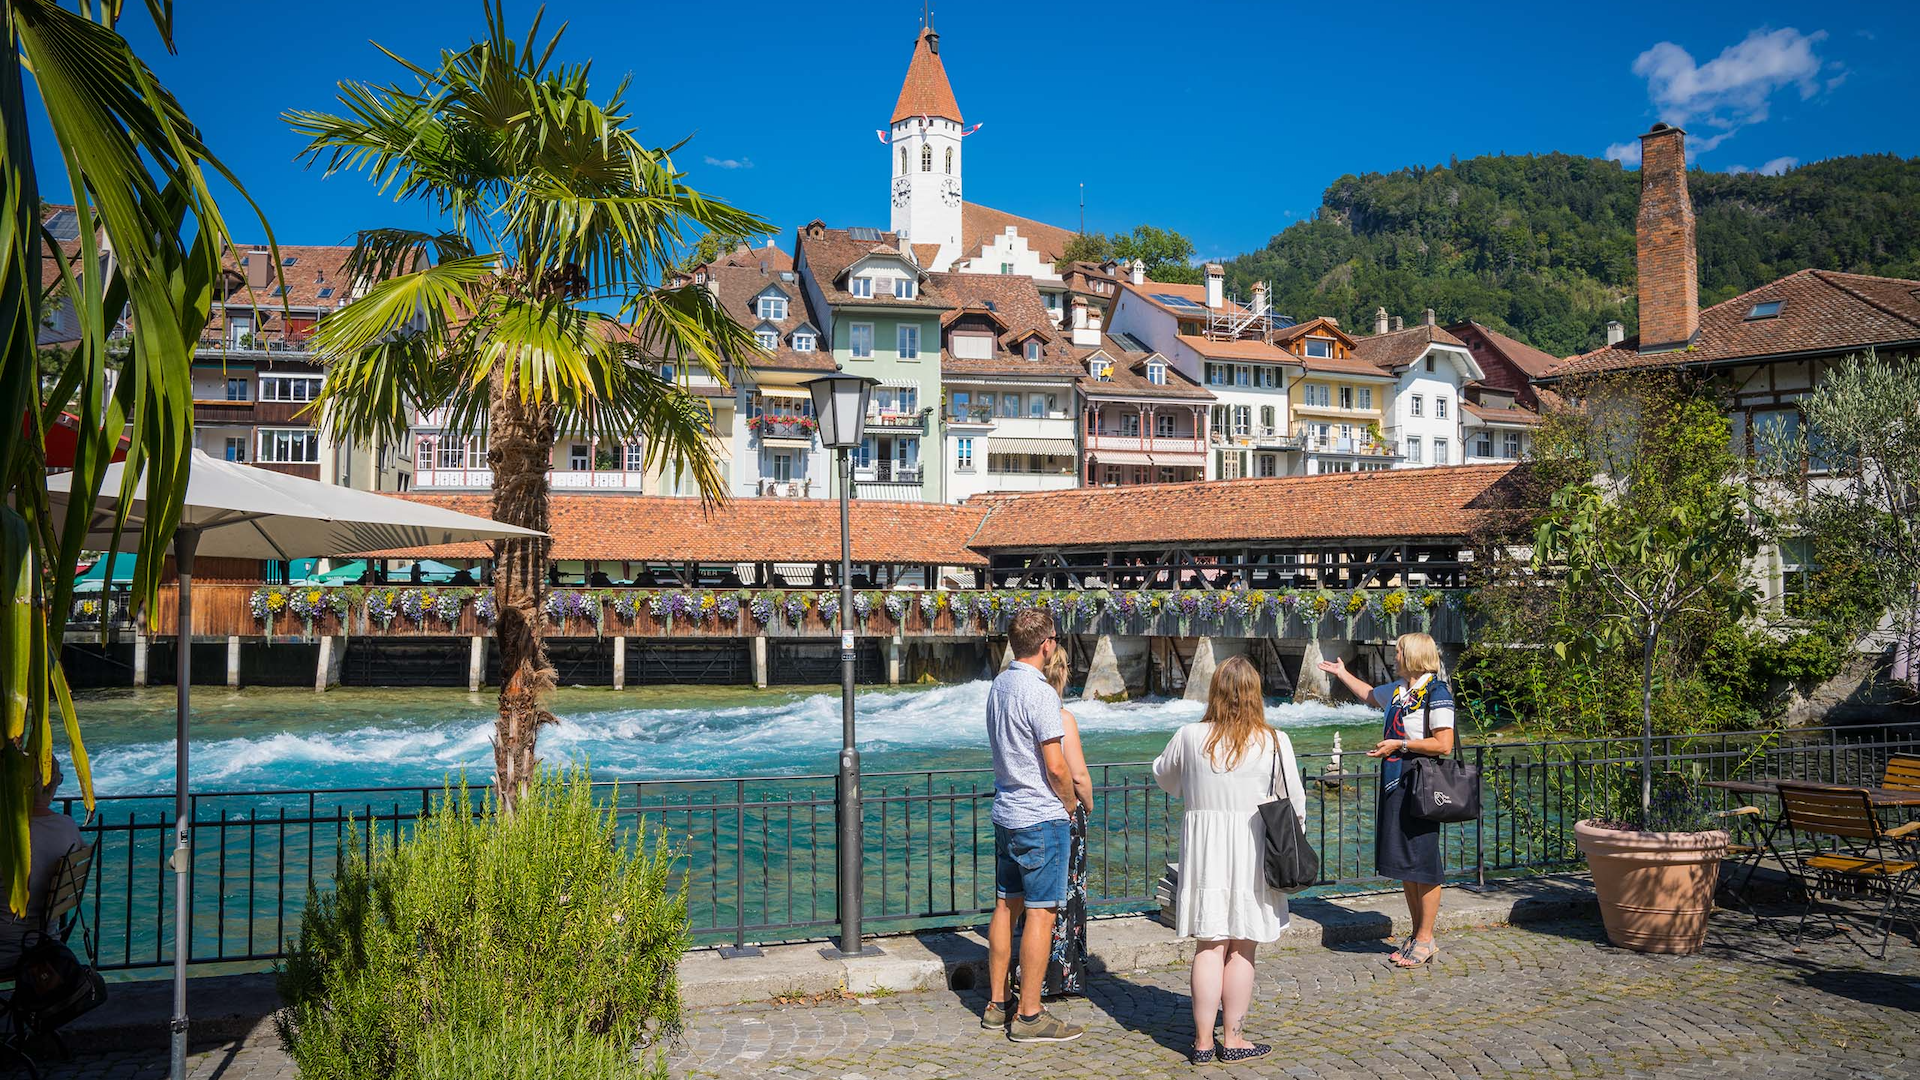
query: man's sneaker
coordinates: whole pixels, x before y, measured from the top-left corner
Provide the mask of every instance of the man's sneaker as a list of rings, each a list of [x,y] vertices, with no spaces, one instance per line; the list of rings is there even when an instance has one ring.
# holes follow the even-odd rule
[[[1009,1010],[999,1003],[988,1002],[982,1016],[981,1025],[984,1030],[1006,1029],[1011,1014]]]
[[[1016,1042],[1064,1042],[1076,1040],[1086,1032],[1083,1026],[1069,1024],[1043,1009],[1039,1016],[1030,1021],[1016,1015],[1009,1026],[1009,1037]]]

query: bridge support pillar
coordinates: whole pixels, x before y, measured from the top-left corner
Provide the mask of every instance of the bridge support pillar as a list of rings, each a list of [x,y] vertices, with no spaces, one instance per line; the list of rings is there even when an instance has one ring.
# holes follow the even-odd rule
[[[1192,663],[1188,673],[1184,699],[1205,702],[1208,698],[1211,682],[1218,665],[1233,656],[1246,654],[1247,648],[1246,640],[1209,637],[1201,637],[1197,641]]]
[[[345,650],[345,639],[329,635],[320,637],[315,680],[315,691],[323,691],[340,684]]]
[[[142,688],[148,685],[149,657],[150,640],[143,631],[136,631],[133,643],[133,687]]]
[[[468,691],[477,693],[483,685],[486,665],[486,637],[474,634],[470,639],[468,682]]]
[[[889,685],[898,685],[902,682],[904,663],[904,651],[902,639],[896,635],[888,641],[886,655],[887,680]]]
[[[1108,700],[1123,699],[1146,689],[1148,678],[1148,639],[1135,637],[1118,637],[1103,634],[1097,637],[1083,691],[1083,699]]]
[[[1328,641],[1315,638],[1306,642],[1294,691],[1295,700],[1331,702],[1337,700],[1332,678],[1318,668],[1322,660],[1341,659],[1351,662],[1358,656],[1358,650],[1352,643],[1345,641]]]
[[[241,638],[236,635],[229,635],[227,639],[226,674],[226,683],[229,688],[238,688],[241,684]]]
[[[626,675],[626,654],[627,638],[623,636],[615,636],[613,640],[612,669],[612,685],[615,690],[624,690]]]
[[[754,635],[751,642],[753,681],[756,688],[765,689],[769,684],[769,646],[766,634]]]

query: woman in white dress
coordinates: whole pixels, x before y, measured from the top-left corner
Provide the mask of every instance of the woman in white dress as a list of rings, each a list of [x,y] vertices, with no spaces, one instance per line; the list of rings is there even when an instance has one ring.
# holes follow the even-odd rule
[[[1195,1064],[1242,1061],[1268,1054],[1271,1047],[1246,1040],[1242,1028],[1251,1001],[1256,944],[1276,940],[1288,923],[1286,897],[1266,886],[1263,863],[1264,826],[1256,807],[1278,796],[1290,799],[1304,823],[1304,793],[1289,739],[1266,722],[1262,683],[1251,662],[1236,656],[1219,665],[1211,683],[1206,713],[1201,721],[1181,727],[1152,766],[1156,780],[1166,792],[1185,801],[1176,911],[1176,932],[1198,939],[1190,977],[1196,1037],[1190,1059]],[[1214,1034],[1215,1018],[1224,1004],[1224,1025],[1216,1052]]]

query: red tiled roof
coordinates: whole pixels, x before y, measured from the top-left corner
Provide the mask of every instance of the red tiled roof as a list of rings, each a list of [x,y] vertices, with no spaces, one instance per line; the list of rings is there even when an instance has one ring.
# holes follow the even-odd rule
[[[1163,310],[1182,318],[1195,318],[1202,317],[1207,312],[1205,284],[1164,283],[1148,279],[1136,286],[1126,279],[1117,279],[1118,287],[1131,291],[1145,301]],[[1155,294],[1169,295],[1183,298],[1202,309],[1201,313],[1171,306],[1158,299]],[[1248,309],[1229,298],[1224,298],[1222,310],[1234,314],[1247,314]]]
[[[1085,371],[1073,355],[1068,340],[1054,328],[1032,277],[959,273],[930,273],[927,280],[956,306],[942,319],[944,325],[967,313],[988,318],[1003,328],[997,339],[996,356],[986,359],[956,357],[949,351],[942,353],[942,375],[1009,375],[1074,377]],[[1042,337],[1041,357],[1036,360],[1025,359],[1022,341],[1036,332]]]
[[[1500,464],[1346,473],[1267,479],[1214,481],[1071,490],[999,497],[970,544],[978,550],[1182,543],[1190,544],[1343,538],[1462,537],[1478,532],[1489,516],[1505,509],[1520,484],[1509,480],[1517,467]]]
[[[768,271],[760,271],[757,262],[750,265],[733,265],[717,263],[707,269],[709,286],[730,316],[741,325],[752,330],[771,320],[761,319],[755,310],[755,301],[769,289],[776,289],[788,298],[788,318],[771,322],[779,335],[777,346],[770,355],[749,358],[751,366],[758,369],[804,371],[830,371],[836,369],[830,344],[818,335],[819,323],[812,316],[805,290],[793,272],[774,270],[770,261]],[[804,325],[811,325],[816,333],[816,348],[809,353],[793,350],[793,333]],[[794,280],[782,280],[783,272]]]
[[[1283,349],[1260,340],[1238,339],[1216,341],[1200,335],[1179,334],[1176,338],[1200,355],[1208,358],[1257,361],[1269,363],[1299,365],[1302,359]]]
[[[797,243],[797,260],[803,264],[828,303],[834,306],[901,307],[941,310],[950,306],[936,285],[924,281],[913,299],[899,299],[889,295],[876,295],[870,298],[854,297],[846,289],[842,279],[848,269],[869,255],[901,256],[898,234],[876,232],[877,240],[855,240],[846,229],[831,229],[813,222],[800,231]]]
[[[1012,225],[1026,242],[1029,249],[1051,265],[1061,259],[1068,244],[1076,235],[1073,231],[970,202],[962,202],[960,260],[978,257],[982,247],[1005,233],[1006,226]]]
[[[1699,333],[1691,348],[1646,355],[1638,353],[1638,336],[1560,362],[1546,376],[1556,378],[1620,370],[1672,368],[1760,360],[1791,355],[1844,353],[1876,346],[1920,344],[1920,282],[1807,268],[1701,311]],[[1747,318],[1755,303],[1782,301],[1778,316],[1760,319]]]
[[[1110,397],[1212,401],[1214,395],[1168,362],[1166,366],[1166,383],[1154,384],[1147,377],[1148,360],[1154,353],[1129,349],[1111,336],[1103,335],[1101,346],[1075,349],[1075,354],[1082,373],[1078,380],[1082,393],[1092,397]],[[1111,379],[1103,381],[1086,374],[1087,362],[1095,352],[1102,352],[1114,361]]]
[[[1356,355],[1383,370],[1397,373],[1404,370],[1420,359],[1432,344],[1449,345],[1468,352],[1468,345],[1444,329],[1424,323],[1398,331],[1357,338]]]
[[[832,500],[740,497],[714,508],[691,498],[567,494],[552,497],[549,533],[554,537],[553,558],[563,560],[713,562],[837,562],[840,557],[838,503]],[[860,499],[850,506],[854,560],[960,566],[984,565],[985,559],[966,545],[984,515],[980,507]],[[397,497],[490,518],[490,495],[425,495],[412,493]],[[378,557],[486,558],[488,545],[476,544],[372,553]]]
[[[770,240],[765,245],[754,247],[743,243],[711,263],[709,268],[721,266],[748,267],[774,273],[793,270],[793,257]]]
[[[893,114],[892,123],[919,116],[937,117],[962,122],[961,114],[938,53],[938,36],[931,27],[923,27],[915,42],[913,54]]]
[[[1469,414],[1486,423],[1533,426],[1542,422],[1542,416],[1534,411],[1517,407],[1496,408],[1481,405],[1470,400],[1461,403]]]
[[[1449,331],[1458,335],[1460,327],[1469,327],[1483,337],[1508,361],[1530,378],[1540,377],[1559,363],[1559,359],[1532,346],[1473,321],[1449,326]]]

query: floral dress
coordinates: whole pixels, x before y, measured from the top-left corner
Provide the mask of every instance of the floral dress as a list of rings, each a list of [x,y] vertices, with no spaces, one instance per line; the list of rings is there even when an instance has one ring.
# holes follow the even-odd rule
[[[1088,816],[1087,807],[1080,806],[1071,818],[1067,897],[1053,926],[1051,948],[1042,997],[1084,993],[1086,975],[1087,929],[1086,879]]]

